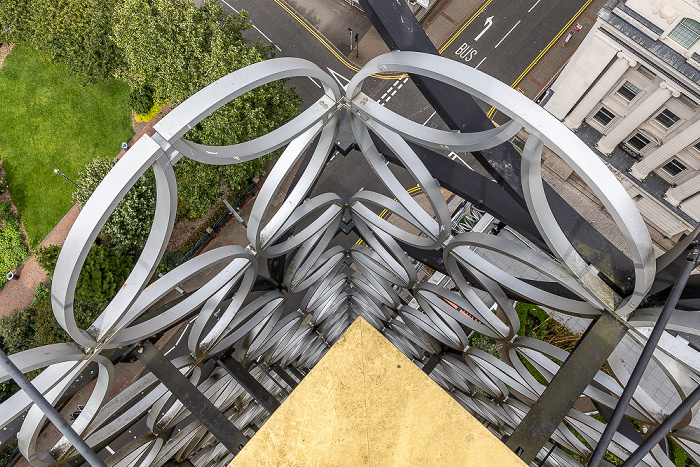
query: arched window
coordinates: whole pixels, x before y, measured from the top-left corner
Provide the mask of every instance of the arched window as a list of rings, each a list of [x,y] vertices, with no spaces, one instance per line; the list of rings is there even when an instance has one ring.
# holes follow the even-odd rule
[[[679,44],[685,49],[689,49],[699,41],[700,37],[700,22],[697,21],[690,18],[685,18],[669,33],[668,38]]]

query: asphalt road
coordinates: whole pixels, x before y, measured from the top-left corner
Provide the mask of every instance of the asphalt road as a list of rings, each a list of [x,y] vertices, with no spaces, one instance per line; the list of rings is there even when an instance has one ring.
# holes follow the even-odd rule
[[[459,33],[448,40],[440,49],[441,55],[455,60],[464,62],[492,76],[509,85],[514,85],[521,75],[578,12],[581,8],[590,3],[586,0],[559,1],[555,0],[486,0],[477,11],[478,16],[473,16],[466,21],[458,31]]]

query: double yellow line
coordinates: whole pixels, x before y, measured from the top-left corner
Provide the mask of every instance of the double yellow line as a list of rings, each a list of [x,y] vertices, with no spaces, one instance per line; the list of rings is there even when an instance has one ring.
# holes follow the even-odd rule
[[[520,83],[529,72],[551,48],[578,18],[583,12],[592,2],[594,0],[587,0],[586,2],[549,43],[540,53],[528,66],[513,83],[510,87],[515,88]],[[495,112],[495,108],[493,106],[487,114],[487,117],[491,118]]]
[[[487,0],[467,21],[439,50],[439,53],[442,54],[443,52],[472,22],[491,2],[493,0]]]
[[[354,72],[358,72],[360,68],[348,61],[331,45],[300,17],[291,9],[280,0],[275,0],[276,3],[286,11],[321,43],[325,47],[345,66]],[[369,76],[376,78],[390,80],[399,79],[408,76],[404,74],[398,75],[383,75],[373,74]]]
[[[421,186],[416,186],[414,187],[407,190],[406,189],[407,193],[412,194],[417,192],[421,190]],[[382,218],[389,212],[386,208],[380,213],[379,217]],[[362,239],[359,239],[356,243],[356,245],[359,245],[363,243]],[[394,198],[394,201],[396,201],[396,198]]]

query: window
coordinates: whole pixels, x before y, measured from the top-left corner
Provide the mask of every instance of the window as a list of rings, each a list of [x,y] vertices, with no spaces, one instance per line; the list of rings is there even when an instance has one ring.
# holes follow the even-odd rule
[[[680,120],[680,118],[668,109],[666,109],[654,118],[654,119],[666,128],[670,128],[672,126]]]
[[[598,111],[592,118],[599,123],[604,126],[606,126],[615,118],[615,114],[610,111],[604,107],[601,107]]]
[[[699,152],[700,152],[700,141],[696,143],[693,146],[693,148]]]
[[[650,140],[640,133],[636,133],[634,136],[627,141],[627,145],[634,149],[638,153],[642,151],[650,142]]]
[[[629,81],[627,81],[618,89],[617,94],[618,94],[628,101],[632,101],[641,91],[640,89]]]
[[[689,49],[699,41],[700,37],[700,23],[690,18],[685,18],[668,34],[668,38],[679,44],[682,48]]]
[[[676,159],[674,158],[661,168],[669,174],[674,177],[678,175],[682,172],[688,168],[685,165]]]

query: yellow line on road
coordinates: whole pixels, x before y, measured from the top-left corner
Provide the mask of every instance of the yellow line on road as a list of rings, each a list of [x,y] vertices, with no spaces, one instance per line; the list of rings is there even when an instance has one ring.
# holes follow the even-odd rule
[[[578,11],[549,43],[512,84],[511,87],[514,88],[518,85],[527,74],[552,47],[572,24],[594,0],[587,0],[586,2]],[[487,114],[487,118],[491,118],[495,112],[495,108],[493,106]]]
[[[405,191],[410,194],[417,192],[421,190],[421,186],[416,186]],[[379,217],[382,218],[388,213],[388,209],[384,209],[380,214]],[[363,241],[364,240],[360,239],[356,242],[356,245],[360,245]],[[396,198],[394,198],[394,201],[396,201]]]
[[[291,9],[284,4],[281,0],[273,0],[286,11],[306,29],[325,47],[345,66],[354,72],[358,72],[360,68],[349,62],[331,45],[310,26]],[[387,76],[373,74],[372,77],[382,79],[393,80],[402,78],[408,75],[403,74]]]
[[[527,73],[531,70],[533,66],[537,64],[540,59],[545,55],[554,44],[561,36],[592,2],[594,0],[587,0],[585,4],[581,8],[569,21],[540,53],[514,82],[511,87],[517,86]]]
[[[485,8],[490,4],[492,0],[487,0],[467,21],[439,50],[439,53],[442,54],[445,49],[454,41],[456,37],[458,37]]]

